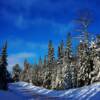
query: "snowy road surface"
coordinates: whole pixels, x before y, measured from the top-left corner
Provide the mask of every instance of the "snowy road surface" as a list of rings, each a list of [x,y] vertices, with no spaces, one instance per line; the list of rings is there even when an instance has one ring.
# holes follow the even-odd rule
[[[0,100],[63,100],[61,99],[65,100],[64,99],[66,100],[66,98],[54,97],[45,96],[33,93],[30,92],[32,91],[24,90],[20,90],[22,91],[18,91],[22,93],[20,95],[15,93],[12,92],[14,91],[0,91]],[[23,94],[24,94],[24,95],[23,96]],[[25,94],[26,94],[26,95],[25,96]]]
[[[89,86],[85,86],[81,88],[66,90],[60,91],[50,90],[40,87],[33,86],[30,84],[23,82],[19,82],[17,83],[9,84],[9,90],[8,92],[2,91],[0,91],[0,100],[100,100],[100,82],[94,84]]]
[[[21,96],[19,96],[13,93],[14,92],[6,91],[0,91],[0,100],[23,100],[23,97]]]

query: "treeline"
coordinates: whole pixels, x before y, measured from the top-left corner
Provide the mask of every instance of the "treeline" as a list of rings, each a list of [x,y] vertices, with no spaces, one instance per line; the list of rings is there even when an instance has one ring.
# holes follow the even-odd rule
[[[90,34],[89,36],[88,28],[90,24],[90,18],[84,18],[84,15],[77,20],[77,21],[79,24],[79,29],[77,30],[83,36],[79,36],[76,38],[80,39],[80,43],[79,43],[75,53],[73,54],[72,42],[72,38],[71,33],[68,33],[67,35],[66,42],[65,42],[62,40],[58,46],[57,57],[55,57],[55,49],[51,40],[49,41],[48,46],[48,54],[42,59],[43,57],[39,59],[38,63],[32,64],[34,65],[30,64],[26,59],[24,62],[24,67],[22,71],[20,64],[16,64],[14,67],[13,65],[12,74],[11,76],[7,70],[7,64],[8,66],[7,59],[7,43],[5,43],[2,49],[0,57],[0,89],[7,89],[7,83],[15,81],[13,82],[23,81],[27,82],[32,83],[35,85],[44,87],[50,89],[67,89],[79,87],[83,87],[81,86],[92,84],[93,82],[97,82],[100,81],[100,35],[96,36],[96,38],[94,39],[90,39]]]
[[[3,45],[0,57],[0,89],[7,90],[8,88],[8,83],[11,82],[25,81],[26,82],[32,83],[35,85],[44,87],[50,89],[67,89],[79,87],[86,85],[93,84],[91,83],[100,81],[100,35],[99,35],[94,39],[96,40],[90,40],[89,42],[88,38],[85,38],[86,36],[86,34],[84,34],[84,38],[83,40],[85,41],[80,41],[79,45],[78,46],[76,54],[73,54],[72,45],[72,38],[70,33],[69,32],[66,41],[66,46],[63,45],[65,44],[62,40],[58,47],[58,51],[57,54],[58,54],[57,58],[54,57],[55,53],[53,45],[51,40],[49,41],[48,48],[48,52],[47,56],[44,57],[44,59],[41,58],[41,56],[37,65],[36,63],[32,65],[26,60],[24,62],[24,69],[22,70],[19,64],[17,64],[14,66],[13,67],[12,76],[7,70],[7,64],[8,66],[7,59],[7,42]]]
[[[55,54],[53,45],[51,40],[49,41],[48,48],[48,55],[43,58],[45,59],[43,59],[40,57],[38,64],[31,65],[26,59],[24,62],[24,69],[22,70],[21,71],[20,66],[21,65],[17,64],[13,67],[13,71],[12,75],[15,82],[19,81],[23,81],[27,82],[32,83],[35,85],[44,87],[50,89],[67,89],[79,87],[86,85],[92,84],[94,82],[100,81],[100,35],[95,38],[97,39],[93,40],[88,40],[89,36],[86,38],[87,36],[88,35],[84,34],[84,41],[80,41],[79,45],[78,46],[76,54],[73,54],[72,45],[72,38],[70,33],[69,32],[66,41],[66,45],[64,48],[64,43],[62,40],[58,47],[58,51],[57,53],[58,55],[56,59],[54,55]]]

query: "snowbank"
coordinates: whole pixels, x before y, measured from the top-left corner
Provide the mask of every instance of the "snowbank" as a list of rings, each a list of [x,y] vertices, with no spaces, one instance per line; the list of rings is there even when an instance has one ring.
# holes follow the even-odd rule
[[[9,88],[11,92],[12,91],[17,94],[22,95],[24,95],[22,96],[29,98],[27,97],[31,98],[33,97],[34,99],[34,96],[40,96],[40,97],[42,96],[50,98],[51,97],[60,98],[55,100],[63,100],[61,99],[65,100],[63,99],[67,100],[65,99],[70,100],[100,100],[100,82],[93,84],[89,86],[85,86],[81,88],[67,90],[59,91],[54,90],[50,90],[40,87],[34,86],[31,84],[24,82],[19,82],[17,83],[9,84]],[[40,99],[43,100],[47,100],[45,99]],[[40,100],[39,98],[38,100]],[[53,98],[52,100],[54,100]]]
[[[24,99],[25,100],[23,96],[19,96],[13,93],[14,92],[6,91],[1,91],[0,89],[0,100],[23,100]]]

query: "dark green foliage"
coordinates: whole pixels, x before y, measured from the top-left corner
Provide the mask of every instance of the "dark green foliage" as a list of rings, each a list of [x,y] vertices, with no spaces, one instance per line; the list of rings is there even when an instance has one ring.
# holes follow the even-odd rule
[[[7,41],[2,49],[1,57],[0,62],[0,89],[7,90],[8,88],[7,84],[8,82],[8,78],[9,80],[8,76],[9,77],[7,69],[7,64],[8,66],[7,59],[7,52],[6,54],[7,50]]]
[[[100,35],[98,35],[97,38],[97,44],[99,48],[100,46]]]

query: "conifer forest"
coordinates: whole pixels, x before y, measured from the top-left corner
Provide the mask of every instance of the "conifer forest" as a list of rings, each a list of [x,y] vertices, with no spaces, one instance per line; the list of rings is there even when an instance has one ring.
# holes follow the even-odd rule
[[[44,55],[44,57],[40,57],[38,61],[38,63],[30,64],[26,58],[23,65],[24,66],[23,69],[21,68],[20,64],[15,64],[17,65],[13,66],[12,73],[9,73],[7,70],[8,63],[7,62],[7,56],[8,58],[9,54],[7,54],[7,48],[9,48],[9,44],[8,46],[6,41],[3,45],[1,52],[0,59],[0,88],[6,90],[7,88],[7,83],[10,82],[15,82],[22,81],[26,82],[31,83],[34,85],[42,87],[49,89],[62,90],[75,88],[84,86],[89,85],[95,82],[100,82],[100,35],[96,35],[96,37],[89,38],[91,33],[88,32],[88,28],[90,24],[89,20],[81,17],[77,21],[77,22],[81,28],[78,28],[81,35],[76,36],[78,37],[73,37],[71,34],[71,32],[65,33],[67,34],[66,39],[66,41],[61,40],[61,41],[58,46],[57,51],[56,53],[53,45],[53,41],[51,40],[49,40],[48,47],[48,54]],[[79,40],[78,46],[76,48],[76,52],[73,51],[72,44],[72,39],[75,38]],[[57,54],[57,57],[55,57],[55,54]]]

